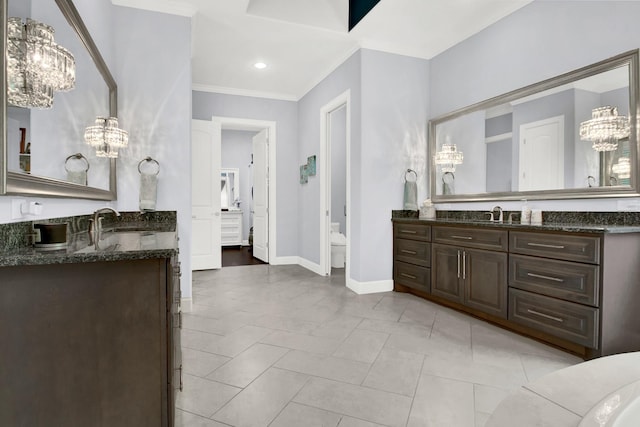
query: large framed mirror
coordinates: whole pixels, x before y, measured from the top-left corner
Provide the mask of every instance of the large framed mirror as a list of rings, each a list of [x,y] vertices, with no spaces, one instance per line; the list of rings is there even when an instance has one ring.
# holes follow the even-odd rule
[[[2,48],[5,53],[0,61],[3,85],[0,116],[2,132],[0,139],[0,194],[112,200],[116,200],[116,158],[96,157],[95,150],[84,142],[84,132],[86,127],[93,124],[97,117],[117,117],[117,85],[72,0],[0,0],[0,17],[3,23]],[[9,38],[7,21],[11,18],[32,19],[50,26],[54,29],[54,41],[72,53],[75,60],[75,85],[72,90],[54,93],[53,105],[49,108],[27,108],[17,106],[8,101],[7,91]]]
[[[639,196],[637,113],[639,109],[638,77],[638,49],[464,108],[429,121],[430,194],[433,201],[441,203],[461,201],[590,198]]]

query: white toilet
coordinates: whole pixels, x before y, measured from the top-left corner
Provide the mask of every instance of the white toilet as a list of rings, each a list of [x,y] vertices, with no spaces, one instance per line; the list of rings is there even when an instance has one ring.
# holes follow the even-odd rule
[[[345,268],[346,243],[346,238],[344,234],[340,233],[340,223],[336,222],[332,222],[331,225],[331,268]]]

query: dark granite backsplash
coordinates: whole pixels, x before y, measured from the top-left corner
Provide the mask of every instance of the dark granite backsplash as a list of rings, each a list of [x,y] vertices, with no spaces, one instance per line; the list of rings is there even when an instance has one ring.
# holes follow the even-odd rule
[[[55,218],[4,224],[0,224],[0,252],[8,252],[33,245],[33,223],[68,223],[68,234],[74,234],[88,231],[89,221],[94,215],[78,215],[80,216]],[[177,211],[136,212],[121,212],[120,218],[111,213],[101,214],[104,218],[103,227],[107,229],[111,228],[121,230],[176,231]]]
[[[588,225],[631,226],[640,226],[640,212],[575,212],[543,211],[543,224],[565,224]],[[461,221],[478,221],[487,220],[488,216],[486,211],[461,211],[437,210],[437,219]],[[392,218],[418,218],[418,211],[412,211],[394,210],[392,213]],[[505,223],[511,213],[514,222],[519,222],[520,218],[520,211],[503,211],[503,213]]]

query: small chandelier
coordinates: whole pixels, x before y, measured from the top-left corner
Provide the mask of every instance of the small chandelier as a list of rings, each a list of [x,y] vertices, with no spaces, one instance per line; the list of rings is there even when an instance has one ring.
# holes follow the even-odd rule
[[[72,90],[75,85],[75,58],[68,50],[54,42],[54,29],[50,26],[28,18],[25,25],[20,17],[10,17],[7,22],[7,87],[8,103],[15,106],[27,108],[31,107],[44,108],[52,108],[54,92]]]
[[[630,158],[626,157],[620,157],[617,163],[612,166],[612,172],[616,174],[619,179],[626,179],[630,178],[631,165],[630,164]]]
[[[434,161],[438,165],[442,165],[442,172],[455,172],[455,166],[463,163],[463,153],[460,151],[458,151],[456,145],[451,143],[448,136],[446,142],[442,146],[442,151],[436,152]]]
[[[96,156],[101,157],[114,158],[118,158],[118,149],[128,146],[128,132],[118,127],[118,119],[114,117],[105,118],[103,117],[97,117],[94,125],[88,126],[85,130],[84,136],[85,142],[96,149]]]
[[[603,152],[616,150],[618,146],[618,140],[628,137],[630,132],[630,127],[628,118],[624,116],[619,116],[616,107],[604,106],[592,110],[592,119],[581,123],[580,125],[579,132],[581,139],[588,141],[592,141],[592,148],[596,151]]]

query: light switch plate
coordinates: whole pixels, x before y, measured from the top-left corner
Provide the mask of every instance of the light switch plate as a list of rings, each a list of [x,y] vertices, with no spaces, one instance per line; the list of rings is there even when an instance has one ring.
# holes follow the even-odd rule
[[[22,205],[26,203],[26,199],[11,199],[11,219],[20,219],[25,217],[26,216],[22,214],[21,209]]]

